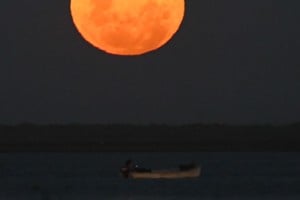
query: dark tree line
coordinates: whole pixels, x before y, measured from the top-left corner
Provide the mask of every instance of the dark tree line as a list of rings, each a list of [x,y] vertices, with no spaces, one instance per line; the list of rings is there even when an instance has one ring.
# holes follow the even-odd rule
[[[266,125],[236,126],[213,124],[209,125],[205,124],[196,124],[172,126],[166,125],[131,125],[123,124],[101,125],[83,125],[79,124],[61,125],[45,125],[23,124],[13,126],[0,126],[0,152],[27,151],[58,151],[62,152],[75,151],[80,151],[84,152],[89,151],[116,151],[120,152],[125,151],[296,151],[300,150],[300,123],[286,125],[278,126]]]

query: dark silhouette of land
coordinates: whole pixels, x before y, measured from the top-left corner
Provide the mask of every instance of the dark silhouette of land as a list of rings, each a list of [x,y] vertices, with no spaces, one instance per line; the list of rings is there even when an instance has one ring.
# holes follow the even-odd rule
[[[171,126],[165,125],[116,125],[75,125],[41,125],[23,124],[14,126],[0,125],[0,152],[125,152],[164,152],[177,152],[196,151],[200,152],[217,151],[229,151],[233,152],[246,151],[300,151],[300,122],[294,124],[275,126],[268,125],[248,126],[210,125],[198,124]]]

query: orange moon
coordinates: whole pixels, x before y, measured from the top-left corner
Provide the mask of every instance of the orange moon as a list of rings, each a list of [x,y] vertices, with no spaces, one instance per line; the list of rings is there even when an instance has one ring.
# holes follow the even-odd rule
[[[178,30],[183,20],[185,9],[185,0],[71,0],[71,4],[70,6],[72,18],[76,28],[85,40],[97,48],[110,54],[123,55],[140,55],[158,49],[168,42]]]

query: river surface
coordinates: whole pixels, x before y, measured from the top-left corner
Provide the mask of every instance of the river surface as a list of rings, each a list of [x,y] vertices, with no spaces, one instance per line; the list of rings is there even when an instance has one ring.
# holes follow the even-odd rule
[[[224,199],[229,200],[270,199],[300,200],[300,153],[229,153],[198,153],[194,153],[4,153],[0,154],[0,200],[90,200],[99,199],[158,200],[174,200],[185,199],[189,200],[204,199]],[[140,166],[155,169],[176,167],[181,164],[193,161],[202,166],[202,173],[200,177],[195,179],[165,180],[131,180],[123,179],[119,173],[119,169],[128,158],[135,160]]]

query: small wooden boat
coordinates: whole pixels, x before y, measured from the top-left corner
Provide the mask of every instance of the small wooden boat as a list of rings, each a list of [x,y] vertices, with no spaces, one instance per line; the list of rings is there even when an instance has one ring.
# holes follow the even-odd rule
[[[201,168],[200,166],[194,166],[190,167],[186,167],[188,168],[180,167],[176,169],[157,170],[133,171],[129,173],[129,178],[138,179],[171,179],[190,178],[195,178],[200,176]]]

